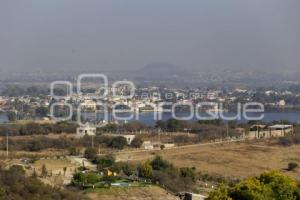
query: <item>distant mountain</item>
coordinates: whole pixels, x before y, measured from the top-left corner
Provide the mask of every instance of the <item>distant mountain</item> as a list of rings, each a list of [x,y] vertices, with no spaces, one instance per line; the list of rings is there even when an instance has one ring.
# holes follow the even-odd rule
[[[166,63],[151,63],[153,64],[149,64],[144,67],[143,68],[136,71],[135,75],[139,77],[145,77],[149,79],[154,79],[167,78],[169,79],[181,77],[191,76],[192,74],[187,71],[182,69],[183,68],[172,64]]]

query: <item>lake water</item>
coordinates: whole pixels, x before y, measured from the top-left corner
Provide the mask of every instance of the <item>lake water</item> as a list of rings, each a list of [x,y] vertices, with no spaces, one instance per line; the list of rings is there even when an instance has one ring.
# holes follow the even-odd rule
[[[276,112],[267,112],[269,113],[264,113],[264,118],[261,120],[267,123],[269,122],[276,121],[287,120],[294,123],[300,123],[300,112],[280,112],[282,113]],[[157,122],[154,118],[154,114],[151,112],[146,112],[144,113],[139,113],[138,116],[134,114],[133,120],[134,120],[136,120],[148,125],[153,125]],[[172,118],[172,114],[167,112],[163,113],[162,112],[161,119],[163,120],[167,120]],[[94,113],[85,113],[84,117],[92,120],[96,118]],[[118,116],[127,117],[131,115],[133,113],[118,113],[117,117]],[[179,113],[178,112],[177,117],[185,117],[189,115],[188,113]],[[98,113],[97,116],[97,120],[103,120],[104,118],[103,114]],[[259,117],[261,114],[256,113],[252,113],[248,115],[251,117]],[[237,120],[238,122],[243,123],[247,123],[245,122],[249,121],[242,117],[242,118]],[[236,116],[236,114],[234,113],[225,113],[224,115],[228,117]],[[200,113],[200,116],[203,117],[208,116],[206,113]],[[111,114],[109,114],[108,118],[111,119],[113,118]],[[195,116],[192,120],[198,120]],[[128,120],[128,121],[132,121],[132,120]]]
[[[269,113],[264,113],[264,117],[262,121],[266,122],[266,123],[274,121],[287,120],[296,123],[300,123],[300,112],[267,112]],[[149,112],[144,112],[146,113],[139,113],[137,118],[137,115],[134,115],[134,120],[137,120],[148,125],[154,125],[156,121],[153,116],[153,113]],[[171,113],[162,113],[162,120],[167,120],[171,118],[173,118],[172,117]],[[0,114],[0,123],[7,122],[8,120],[5,114],[1,113],[3,114]],[[95,114],[91,113],[85,113],[85,117],[92,120],[95,118]],[[116,115],[119,116],[126,117],[131,115],[133,113],[120,113]],[[104,117],[103,114],[98,113],[97,116],[97,120],[101,120],[105,118]],[[180,113],[176,115],[179,117],[183,117],[189,115],[185,113]],[[239,120],[236,121],[243,123],[247,122],[247,120],[243,118]],[[223,115],[227,116],[233,116],[236,114],[232,113],[228,113]],[[257,114],[251,113],[253,114],[248,114],[252,117],[256,117],[259,115]],[[200,112],[201,116],[205,116],[205,113],[201,113]],[[111,115],[109,115],[109,119],[113,119]],[[193,120],[197,120],[195,117]]]
[[[5,114],[1,113],[0,114],[0,123],[7,122],[8,120],[7,116]]]

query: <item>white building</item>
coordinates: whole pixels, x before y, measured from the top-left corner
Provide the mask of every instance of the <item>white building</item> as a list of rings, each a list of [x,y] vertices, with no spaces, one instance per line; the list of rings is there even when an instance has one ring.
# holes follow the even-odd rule
[[[278,124],[276,125],[271,126],[261,125],[253,125],[250,129],[248,136],[249,139],[260,138],[280,137],[283,137],[287,135],[294,134],[294,130],[293,125],[286,125]]]
[[[88,123],[85,124],[77,128],[76,133],[77,137],[84,137],[86,135],[91,136],[95,136],[96,134],[96,127],[93,126]]]
[[[286,101],[284,100],[280,100],[277,104],[282,107],[285,106],[286,106]]]
[[[128,145],[130,145],[135,137],[135,135],[120,135],[126,139]]]
[[[142,147],[146,150],[153,150],[154,148],[154,146],[151,141],[144,141],[142,145]]]

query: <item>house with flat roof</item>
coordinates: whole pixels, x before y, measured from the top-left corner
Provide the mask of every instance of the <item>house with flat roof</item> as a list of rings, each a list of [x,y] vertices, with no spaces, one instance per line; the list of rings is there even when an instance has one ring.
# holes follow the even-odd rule
[[[96,127],[88,123],[82,125],[76,129],[76,133],[77,137],[84,137],[86,135],[91,136],[95,136],[96,134]]]
[[[294,130],[293,125],[275,124],[277,125],[266,126],[268,125],[255,125],[251,126],[250,130],[247,137],[250,139],[268,138],[275,137],[283,137],[294,133]]]

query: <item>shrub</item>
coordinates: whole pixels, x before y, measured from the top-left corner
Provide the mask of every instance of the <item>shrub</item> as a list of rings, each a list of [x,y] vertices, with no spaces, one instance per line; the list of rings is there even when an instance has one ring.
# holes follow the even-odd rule
[[[110,168],[114,166],[115,164],[115,158],[111,155],[107,155],[105,156],[101,156],[101,157],[99,156],[94,159],[93,163],[96,164],[97,164],[97,168],[100,172],[101,171],[106,168]]]
[[[37,199],[58,200],[63,200],[61,199],[70,200],[82,200],[87,199],[75,191],[62,190],[57,188],[55,188],[45,184],[36,178],[34,177],[29,177],[25,176],[24,168],[20,166],[12,166],[9,170],[0,169],[0,199],[29,200]]]
[[[127,145],[127,141],[124,137],[120,136],[113,138],[109,146],[112,148],[119,149],[121,150],[122,149]]]
[[[293,139],[290,137],[283,137],[279,138],[279,144],[283,146],[291,146],[293,143]]]
[[[131,147],[138,148],[140,148],[142,146],[143,142],[144,141],[140,138],[134,138],[131,143]]]
[[[171,164],[167,161],[163,160],[161,156],[157,156],[150,162],[152,163],[150,163],[154,171],[155,170],[164,170],[171,166]]]
[[[125,175],[130,176],[133,174],[134,170],[135,169],[131,166],[127,164],[123,164],[122,166],[121,164],[121,169]]]
[[[180,173],[181,177],[185,178],[190,179],[194,182],[196,179],[196,174],[194,169],[186,167],[187,168],[180,168]]]
[[[69,155],[74,156],[76,156],[80,154],[80,151],[75,147],[71,147],[67,150],[69,151]]]
[[[151,179],[153,174],[152,167],[150,164],[151,163],[147,161],[147,162],[144,163],[138,166],[138,173],[140,177],[147,179]]]
[[[90,160],[94,160],[96,158],[97,154],[97,152],[95,148],[87,148],[84,153],[84,157]]]
[[[298,166],[298,164],[294,162],[290,162],[292,163],[288,163],[288,168],[287,169],[288,171],[292,171],[296,169]]]

